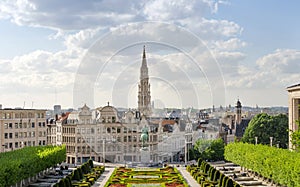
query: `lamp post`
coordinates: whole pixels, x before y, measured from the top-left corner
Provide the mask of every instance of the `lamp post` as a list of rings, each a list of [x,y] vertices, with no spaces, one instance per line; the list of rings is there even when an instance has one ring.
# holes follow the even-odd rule
[[[273,141],[273,137],[270,137],[270,145],[272,148]]]
[[[258,139],[257,135],[255,138],[255,145],[257,145]]]
[[[102,139],[102,144],[103,142],[102,146],[103,152],[103,166],[105,166],[105,139],[106,138]]]

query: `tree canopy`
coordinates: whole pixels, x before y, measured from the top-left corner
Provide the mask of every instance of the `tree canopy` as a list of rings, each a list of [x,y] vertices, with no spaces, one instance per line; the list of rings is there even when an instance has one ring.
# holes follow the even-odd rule
[[[273,137],[273,145],[280,144],[278,145],[282,148],[287,148],[288,144],[288,119],[287,115],[281,114],[275,116],[271,116],[265,113],[261,113],[253,117],[249,123],[248,127],[247,127],[243,136],[242,141],[245,142],[254,144],[255,142],[255,137],[259,138],[258,139],[257,143],[262,144],[270,144],[270,137]]]
[[[224,143],[222,139],[208,140],[198,139],[195,144],[194,149],[199,152],[200,158],[202,158],[204,160],[211,160],[216,161],[225,159],[224,158]]]

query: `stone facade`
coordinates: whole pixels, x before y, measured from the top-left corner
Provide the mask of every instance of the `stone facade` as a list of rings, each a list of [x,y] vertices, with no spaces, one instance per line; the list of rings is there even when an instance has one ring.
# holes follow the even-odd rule
[[[298,127],[296,124],[296,120],[299,120],[300,118],[300,107],[299,109],[300,103],[300,84],[296,84],[298,85],[294,85],[287,88],[288,93],[288,97],[289,115],[289,132],[291,135],[291,131],[294,131],[298,129]],[[289,147],[291,150],[292,146],[292,145],[290,141],[289,142]]]
[[[28,109],[0,109],[0,144],[1,146],[0,151],[3,152],[15,150],[26,146],[30,146],[47,145],[47,136],[46,117],[45,119],[46,114],[46,110]]]

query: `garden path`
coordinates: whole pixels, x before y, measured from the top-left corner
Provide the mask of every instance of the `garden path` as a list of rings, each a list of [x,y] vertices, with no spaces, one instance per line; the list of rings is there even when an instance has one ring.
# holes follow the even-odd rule
[[[190,174],[186,169],[186,167],[179,166],[181,167],[176,167],[181,174],[184,178],[190,187],[200,187],[200,184],[198,183],[197,182]]]

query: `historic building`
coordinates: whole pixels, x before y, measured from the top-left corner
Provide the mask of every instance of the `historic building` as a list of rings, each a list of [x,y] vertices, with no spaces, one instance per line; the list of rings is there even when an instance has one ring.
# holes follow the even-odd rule
[[[146,146],[150,156],[149,162],[156,163],[160,161],[180,161],[179,156],[187,155],[188,151],[199,137],[203,137],[202,131],[194,131],[191,124],[186,126],[185,123],[180,124],[180,117],[172,113],[167,119],[159,118],[152,116],[151,103],[150,87],[146,57],[145,46],[143,47],[142,64],[140,70],[140,81],[138,87],[138,106],[137,110],[128,110],[122,113],[118,112],[116,108],[108,104],[105,106],[92,109],[85,105],[77,111],[73,111],[69,113],[63,114],[56,119],[56,144],[58,145],[65,144],[67,151],[67,163],[81,163],[91,158],[96,161],[102,162],[127,163],[138,163],[143,162],[143,154],[142,149]],[[148,140],[145,142],[140,141],[142,133],[146,128]],[[55,139],[51,136],[48,141]],[[49,127],[52,127],[49,121]]]
[[[145,47],[144,45],[142,61],[142,65],[140,69],[140,81],[138,87],[138,111],[142,114],[140,115],[150,116],[151,114],[151,103],[150,86],[148,72],[147,62],[146,57]]]
[[[289,119],[289,133],[290,133],[298,129],[299,128],[296,123],[297,122],[295,121],[300,119],[300,84],[295,84],[297,85],[294,85],[287,87],[288,95]],[[289,141],[289,147],[291,150],[292,146],[291,141]]]
[[[242,114],[242,105],[240,101],[238,100],[235,107],[235,112],[225,112],[225,116],[222,118],[221,119],[221,125],[219,131],[220,136],[224,141],[226,143],[234,142],[236,140],[234,139],[240,140],[243,136],[246,129],[251,119]]]
[[[46,117],[45,119],[46,114],[46,110],[30,109],[24,109],[18,108],[14,109],[8,108],[2,109],[2,106],[0,109],[0,146],[1,144],[0,152],[10,151],[21,148],[25,146],[30,146],[47,145],[47,136]]]

